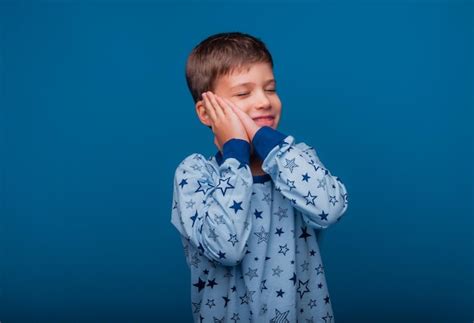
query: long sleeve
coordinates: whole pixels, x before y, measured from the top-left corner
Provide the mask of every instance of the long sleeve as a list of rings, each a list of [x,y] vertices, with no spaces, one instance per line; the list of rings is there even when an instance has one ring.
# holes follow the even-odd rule
[[[233,266],[240,262],[245,254],[250,233],[252,217],[249,211],[252,191],[252,176],[249,165],[250,144],[246,141],[234,138],[226,142],[223,146],[223,162],[217,169],[200,154],[192,154],[182,161],[175,172],[173,190],[173,203],[171,221],[181,234],[205,255],[209,259],[228,266]]]
[[[346,187],[338,177],[331,175],[319,159],[314,149],[304,143],[295,143],[294,137],[285,135],[271,127],[265,126],[258,130],[252,141],[255,152],[263,162],[262,169],[271,176],[277,190],[286,198],[290,200],[295,208],[301,212],[306,223],[316,229],[324,229],[339,220],[348,207],[348,203]]]

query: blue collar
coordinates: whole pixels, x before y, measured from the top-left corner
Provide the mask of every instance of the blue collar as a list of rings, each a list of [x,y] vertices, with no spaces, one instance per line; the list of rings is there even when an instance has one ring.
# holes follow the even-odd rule
[[[264,183],[271,180],[271,176],[269,174],[265,174],[263,175],[258,175],[252,176],[253,180],[253,183]],[[216,155],[215,153],[215,158],[219,166],[223,163],[223,157],[220,151],[217,151]]]

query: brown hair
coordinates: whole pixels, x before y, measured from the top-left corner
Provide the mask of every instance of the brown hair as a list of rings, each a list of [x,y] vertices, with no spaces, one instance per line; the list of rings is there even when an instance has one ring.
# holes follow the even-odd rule
[[[212,35],[200,42],[191,52],[187,60],[185,74],[188,87],[195,103],[202,99],[201,94],[206,91],[213,91],[216,80],[221,76],[226,75],[255,63],[266,62],[273,68],[273,59],[265,44],[259,39],[251,35],[239,32],[227,32]]]

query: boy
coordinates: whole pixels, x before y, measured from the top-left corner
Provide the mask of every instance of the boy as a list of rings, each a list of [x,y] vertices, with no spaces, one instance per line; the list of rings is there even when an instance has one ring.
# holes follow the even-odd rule
[[[344,184],[324,167],[313,148],[276,130],[281,115],[281,103],[276,92],[272,57],[262,41],[250,35],[236,32],[211,35],[194,48],[187,61],[186,76],[188,86],[193,96],[197,113],[201,122],[210,127],[215,135],[214,142],[218,149],[216,154],[207,159],[199,153],[193,153],[181,162],[175,172],[173,192],[172,223],[180,233],[191,276],[192,311],[195,322],[335,322],[317,241],[316,233],[339,220],[347,208],[347,193]]]

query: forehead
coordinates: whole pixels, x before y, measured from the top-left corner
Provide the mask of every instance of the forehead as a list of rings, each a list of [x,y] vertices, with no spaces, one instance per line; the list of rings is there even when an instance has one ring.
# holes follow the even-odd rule
[[[257,85],[262,84],[262,85],[267,83],[274,79],[273,71],[269,63],[256,63],[244,67],[240,69],[236,69],[229,74],[219,77],[216,83],[217,87],[224,89],[230,89],[236,87],[240,85],[246,85],[253,84]]]

